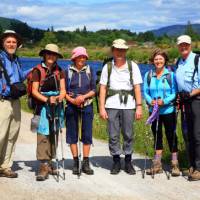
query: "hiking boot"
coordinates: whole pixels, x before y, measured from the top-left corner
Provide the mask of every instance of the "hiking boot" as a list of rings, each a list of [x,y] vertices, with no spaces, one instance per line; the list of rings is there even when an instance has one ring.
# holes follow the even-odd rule
[[[118,155],[114,155],[113,158],[113,163],[112,168],[110,172],[111,174],[115,175],[119,173],[121,169],[121,167],[120,156]]]
[[[121,169],[121,165],[120,161],[118,162],[113,162],[113,164],[112,168],[110,172],[111,174],[115,175],[119,173]]]
[[[83,161],[82,168],[82,172],[86,173],[88,175],[93,175],[94,173],[93,169],[91,169],[89,161],[89,158],[84,158]]]
[[[74,158],[74,162],[72,170],[72,174],[77,175],[79,174],[79,168],[78,170],[79,165],[79,161],[78,158]]]
[[[179,167],[178,160],[172,160],[171,163],[171,176],[177,177],[175,176],[180,176],[180,171]]]
[[[182,170],[182,176],[186,176],[190,177],[194,170],[194,169],[195,168],[191,167],[188,169]]]
[[[43,181],[47,179],[48,177],[49,172],[49,168],[48,164],[44,163],[40,164],[39,172],[36,178],[37,181]]]
[[[0,177],[13,178],[17,178],[18,176],[18,174],[10,169],[4,169],[0,171]]]
[[[136,173],[136,172],[131,162],[125,162],[125,169],[124,169],[126,173],[128,173],[130,175],[135,175]]]
[[[200,171],[196,170],[194,170],[193,173],[192,172],[189,178],[190,181],[196,181],[200,180]]]
[[[147,175],[151,175],[156,174],[163,173],[162,164],[160,160],[153,160],[152,166],[149,170],[148,168],[146,172]]]
[[[51,175],[58,175],[58,170],[56,169],[55,168],[52,162],[48,165],[48,173]]]

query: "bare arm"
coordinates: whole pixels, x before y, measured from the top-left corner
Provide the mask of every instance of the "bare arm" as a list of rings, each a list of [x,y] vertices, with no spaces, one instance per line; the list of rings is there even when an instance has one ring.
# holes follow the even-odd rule
[[[200,89],[196,89],[192,90],[192,92],[190,94],[191,97],[198,95],[200,95]]]
[[[105,109],[105,103],[107,90],[107,86],[103,85],[100,85],[100,115],[104,120],[108,119],[108,117],[107,113]]]
[[[64,99],[66,94],[65,83],[65,79],[63,78],[64,79],[60,79],[60,93],[58,97],[57,97],[60,102]]]
[[[140,84],[136,84],[138,85],[134,85],[134,89],[136,104],[136,111],[135,116],[136,120],[138,120],[142,118],[142,98]]]
[[[45,102],[49,101],[48,100],[48,97],[47,97],[43,95],[39,92],[39,82],[33,82],[32,85],[32,93],[33,97],[34,97],[40,101]]]

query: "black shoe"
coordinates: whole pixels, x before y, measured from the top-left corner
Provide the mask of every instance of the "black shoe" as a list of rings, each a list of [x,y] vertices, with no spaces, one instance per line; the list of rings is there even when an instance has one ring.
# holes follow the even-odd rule
[[[135,175],[136,173],[136,172],[131,162],[125,162],[125,169],[124,169],[126,173],[130,174],[131,175]]]
[[[72,170],[72,174],[77,175],[79,174],[79,162],[78,158],[74,158],[74,162]]]
[[[89,162],[89,158],[84,158],[83,161],[82,168],[82,172],[83,172],[88,175],[93,175],[94,173],[93,169],[91,169]]]
[[[121,165],[120,158],[117,162],[116,159],[113,163],[112,169],[111,169],[110,173],[114,175],[116,175],[120,172],[121,168]]]

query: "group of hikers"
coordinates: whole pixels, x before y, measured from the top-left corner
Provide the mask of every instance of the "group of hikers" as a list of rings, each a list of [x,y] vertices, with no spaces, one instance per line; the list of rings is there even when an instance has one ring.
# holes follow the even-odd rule
[[[142,103],[141,84],[143,83],[144,97],[149,109],[149,118],[146,123],[150,123],[154,138],[154,146],[155,154],[151,166],[145,173],[149,175],[163,172],[162,161],[163,144],[162,123],[164,127],[171,154],[171,176],[177,176],[181,174],[178,161],[178,143],[176,131],[177,113],[181,110],[182,131],[188,158],[188,168],[187,175],[190,180],[200,180],[200,84],[199,55],[192,52],[192,45],[191,38],[186,35],[182,35],[177,38],[177,46],[180,56],[176,64],[176,71],[171,70],[167,65],[168,59],[167,53],[160,49],[156,49],[150,58],[153,68],[146,73],[143,81],[138,64],[128,59],[126,55],[129,48],[125,40],[121,39],[114,40],[111,47],[112,58],[105,63],[102,70],[99,83],[99,107],[100,117],[107,121],[107,127],[109,139],[109,147],[110,153],[113,158],[113,163],[110,174],[118,174],[121,169],[121,154],[125,155],[125,165],[124,169],[127,174],[133,175],[137,173],[132,165],[134,121],[142,119]],[[85,47],[77,47],[72,50],[71,57],[72,64],[64,71],[57,63],[59,58],[64,58],[56,44],[48,44],[38,53],[42,60],[38,65],[27,71],[23,71],[16,53],[17,49],[22,45],[22,39],[17,33],[11,30],[6,30],[0,37],[0,112],[0,177],[16,178],[18,174],[12,170],[14,151],[20,128],[21,116],[20,97],[26,94],[27,86],[22,82],[27,78],[29,102],[34,111],[34,118],[37,122],[37,147],[36,156],[39,163],[36,181],[43,181],[47,179],[49,174],[58,175],[57,169],[52,161],[57,155],[58,138],[60,129],[62,129],[65,119],[66,129],[66,141],[70,146],[74,162],[72,169],[73,174],[79,175],[80,171],[89,175],[95,174],[89,163],[90,151],[92,141],[93,105],[92,101],[97,92],[95,70],[87,62],[89,56]],[[80,155],[80,141],[83,145],[83,161]],[[123,143],[121,148],[120,132],[123,136]],[[65,100],[67,105],[62,105]]]

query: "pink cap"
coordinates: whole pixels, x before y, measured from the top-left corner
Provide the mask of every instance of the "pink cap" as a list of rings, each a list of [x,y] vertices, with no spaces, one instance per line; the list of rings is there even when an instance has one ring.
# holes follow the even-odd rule
[[[86,49],[83,47],[77,47],[73,49],[72,52],[71,60],[73,60],[79,56],[86,56],[88,60],[88,55]]]

